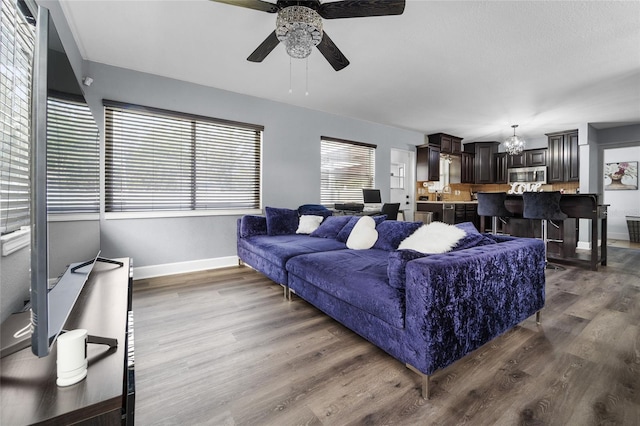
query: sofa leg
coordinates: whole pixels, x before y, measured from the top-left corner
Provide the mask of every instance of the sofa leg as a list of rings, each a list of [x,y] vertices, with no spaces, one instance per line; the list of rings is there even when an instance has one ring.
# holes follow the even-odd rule
[[[539,325],[541,324],[541,311],[537,311],[536,314],[536,324]]]
[[[240,267],[244,266],[244,261],[243,263],[242,259],[238,258],[238,266]]]
[[[422,391],[421,389],[423,399],[430,399],[429,385],[430,377],[429,375],[426,375],[418,370],[410,364],[406,364],[406,367],[412,371],[420,376],[422,380]]]

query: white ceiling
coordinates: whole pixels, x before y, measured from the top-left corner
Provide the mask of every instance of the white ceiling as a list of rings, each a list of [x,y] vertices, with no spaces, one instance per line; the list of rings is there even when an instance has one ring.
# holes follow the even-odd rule
[[[275,29],[275,15],[210,1],[137,1],[61,0],[61,4],[84,59],[145,72],[308,108],[423,132],[445,132],[472,140],[501,140],[511,134],[510,124],[519,124],[518,133],[526,138],[544,137],[544,133],[572,129],[588,122],[599,128],[640,122],[640,1],[407,1],[404,14],[399,16],[324,20],[324,29],[352,64],[336,73],[316,49],[308,59],[309,95],[305,95],[305,60],[292,60],[292,94],[290,88],[290,60],[281,44],[261,63],[248,62],[246,58]]]

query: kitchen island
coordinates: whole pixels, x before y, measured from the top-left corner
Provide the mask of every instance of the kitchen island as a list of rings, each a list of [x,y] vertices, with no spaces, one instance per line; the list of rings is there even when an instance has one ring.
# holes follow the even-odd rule
[[[608,205],[599,203],[598,194],[563,194],[560,200],[560,208],[568,217],[555,232],[554,238],[554,226],[549,226],[549,238],[563,239],[562,243],[549,243],[549,258],[556,261],[589,265],[592,270],[597,270],[599,264],[606,266],[607,254],[607,209]],[[514,218],[510,220],[509,233],[514,236],[535,237],[540,238],[539,221],[531,221],[522,218],[523,208],[523,199],[521,195],[509,194],[505,203],[506,208],[514,214]],[[588,255],[582,254],[576,251],[578,228],[578,219],[585,219],[590,220],[590,242],[591,246]]]
[[[560,201],[560,208],[568,216],[567,220],[557,224],[558,228],[550,225],[548,238],[562,241],[548,243],[548,256],[550,260],[565,263],[574,263],[588,266],[593,270],[597,270],[598,265],[606,265],[607,255],[607,205],[599,203],[599,198],[597,194],[563,194]],[[485,219],[477,216],[477,201],[460,201],[446,200],[442,201],[416,201],[416,220],[427,211],[431,221],[440,221],[451,224],[469,221],[474,223],[481,232],[489,231],[484,227]],[[523,218],[523,199],[521,195],[508,193],[505,206],[513,215],[498,231],[515,236],[535,238],[541,238],[541,228],[540,221]],[[591,246],[588,254],[577,250],[579,219],[590,220],[590,238]]]
[[[447,200],[443,201],[416,201],[416,221],[420,216],[422,212],[430,212],[431,221],[440,221],[449,224],[453,224],[465,222],[472,222],[478,229],[480,224],[477,212],[477,201],[463,201]]]

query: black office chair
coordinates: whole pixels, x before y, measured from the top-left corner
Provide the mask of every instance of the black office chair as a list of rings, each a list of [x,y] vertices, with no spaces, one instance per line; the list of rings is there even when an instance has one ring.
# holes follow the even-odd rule
[[[382,205],[381,214],[386,215],[387,215],[386,221],[387,220],[397,220],[400,204],[401,203],[386,203]]]
[[[548,223],[551,223],[553,227],[560,228],[554,222],[564,221],[568,216],[561,210],[559,202],[562,194],[558,191],[552,192],[523,192],[523,199],[524,204],[523,209],[523,217],[528,219],[541,220],[542,224],[542,238],[545,244],[545,259],[547,259],[547,247],[549,241],[554,242],[563,242],[562,240],[554,239],[552,240],[548,238]],[[547,261],[547,269],[552,269],[563,270],[564,268],[551,264]]]
[[[492,221],[491,230],[492,234],[497,234],[498,224],[498,220],[499,220],[506,224],[503,218],[514,216],[510,211],[505,208],[506,194],[505,192],[477,192],[478,205],[477,214],[482,217],[480,232],[485,232],[485,217],[491,217]]]

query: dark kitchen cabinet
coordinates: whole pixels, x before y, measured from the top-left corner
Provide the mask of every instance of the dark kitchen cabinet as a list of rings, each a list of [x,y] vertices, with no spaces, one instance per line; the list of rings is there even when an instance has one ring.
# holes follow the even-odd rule
[[[428,139],[429,145],[435,145],[440,147],[440,152],[443,154],[460,154],[462,150],[462,138],[442,133],[438,133],[434,134],[428,135]]]
[[[547,148],[540,148],[538,149],[524,150],[521,154],[507,156],[507,168],[535,167],[538,166],[546,166],[547,152]]]
[[[426,203],[417,203],[417,212],[432,212],[432,221],[440,221],[449,224],[455,224],[465,222],[472,222],[478,229],[479,225],[479,218],[477,214],[477,203],[462,202],[439,202],[435,203],[430,202]]]
[[[576,250],[578,234],[578,223],[576,218],[569,218],[562,221],[554,222],[557,226],[548,226],[548,239],[553,240],[548,242],[547,247],[549,257],[554,257],[563,259],[574,258],[576,254]],[[512,236],[532,238],[541,238],[541,221],[535,220],[531,220],[517,217],[509,218],[509,227],[508,231]]]
[[[579,155],[578,134],[577,130],[547,134],[548,138],[549,163],[548,178],[548,182],[558,182],[579,181]]]
[[[475,155],[464,151],[461,155],[461,183],[475,183],[474,168],[474,163]]]
[[[417,153],[416,176],[417,181],[439,181],[440,177],[439,167],[440,165],[440,147],[428,144],[426,145],[417,146]]]
[[[525,155],[525,163],[526,167],[546,166],[547,149],[543,148],[536,149],[528,150],[524,151]]]
[[[416,208],[418,212],[432,212],[431,220],[434,221],[445,222],[443,215],[444,211],[444,204],[440,202],[436,203],[432,203],[430,202],[426,203],[422,202],[423,203],[417,203]],[[453,224],[452,220],[449,224]]]
[[[507,153],[499,153],[494,155],[495,169],[495,179],[494,183],[503,184],[508,182],[507,165]]]
[[[474,184],[487,184],[494,183],[495,177],[495,155],[498,150],[499,142],[490,141],[492,142],[477,142],[465,144],[464,147],[466,152],[470,152],[475,154],[474,159]]]
[[[472,222],[476,228],[479,228],[479,218],[477,215],[477,204],[473,203],[456,203],[454,208],[455,214],[455,218],[454,223],[456,224],[466,222]]]
[[[523,153],[514,155],[510,154],[507,155],[507,168],[518,168],[525,167],[525,156],[524,151]]]

